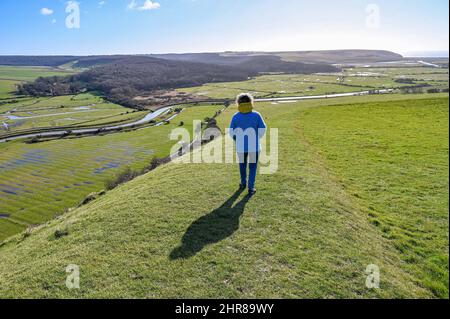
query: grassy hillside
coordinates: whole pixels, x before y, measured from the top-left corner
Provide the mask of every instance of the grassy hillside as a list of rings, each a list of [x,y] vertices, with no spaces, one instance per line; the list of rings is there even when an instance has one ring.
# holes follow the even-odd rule
[[[25,81],[30,81],[34,80],[39,77],[54,76],[60,76],[74,74],[73,72],[65,71],[57,69],[44,67],[31,67],[5,66],[1,65],[4,57],[0,57],[0,99],[4,99],[13,97],[16,90],[17,86]]]
[[[373,103],[315,109],[303,113],[304,132],[307,139],[317,148],[332,172],[339,178],[339,182],[368,212],[369,219],[398,250],[404,263],[404,267],[416,275],[419,282],[441,297],[448,297],[448,204],[448,135],[448,99],[432,99],[428,100],[414,100],[389,103]]]
[[[258,108],[270,126],[280,129],[279,170],[275,175],[258,176],[258,194],[250,199],[237,191],[238,173],[234,164],[169,164],[123,185],[88,205],[72,211],[28,233],[13,238],[0,247],[0,297],[129,297],[147,298],[170,297],[278,297],[297,298],[448,297],[448,256],[448,101],[448,97],[440,98],[419,97],[420,101],[404,100],[414,98],[396,95],[315,101],[278,105],[261,103]],[[377,264],[381,272],[381,289],[371,291],[365,287],[365,270],[368,264]],[[80,265],[81,287],[78,291],[65,288],[66,267],[70,264]],[[219,120],[224,128],[235,111],[232,107]]]

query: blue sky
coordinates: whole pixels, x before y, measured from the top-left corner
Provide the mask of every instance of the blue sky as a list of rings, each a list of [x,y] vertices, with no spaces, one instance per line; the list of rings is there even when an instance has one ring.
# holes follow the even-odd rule
[[[65,21],[67,17],[66,8],[68,2],[61,0],[0,0],[0,54],[53,54],[85,55],[92,54],[132,54],[178,52],[202,52],[263,50],[268,51],[297,50],[348,49],[385,49],[403,53],[423,51],[448,51],[449,41],[449,31],[448,0],[295,0],[90,0],[79,0],[80,16],[80,28],[68,28]]]

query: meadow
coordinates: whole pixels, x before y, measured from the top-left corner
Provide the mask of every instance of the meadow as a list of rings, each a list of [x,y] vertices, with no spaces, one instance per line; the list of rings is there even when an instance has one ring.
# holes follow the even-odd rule
[[[40,128],[72,127],[118,122],[124,122],[138,119],[145,116],[149,112],[138,112],[107,101],[103,98],[97,95],[89,93],[75,95],[37,98],[24,98],[5,102],[0,105],[0,122],[8,124],[8,130],[0,131],[0,135]]]
[[[97,298],[327,298],[448,298],[448,94],[391,94],[308,101],[285,104],[258,103],[257,108],[271,128],[279,128],[279,169],[274,175],[258,175],[258,194],[250,199],[238,190],[238,170],[233,164],[168,164],[108,192],[97,200],[73,210],[29,231],[10,238],[0,246],[0,293],[2,297]],[[107,156],[126,149],[122,143],[114,144],[113,139],[121,139],[123,134],[89,139],[56,141],[34,146],[50,151],[63,143],[75,143],[63,149],[86,148],[88,144]],[[65,287],[66,267],[70,264],[80,265],[81,289],[70,290]],[[371,264],[377,265],[381,273],[380,289],[367,289],[365,268]],[[220,128],[226,128],[237,107],[233,105],[218,118]],[[144,133],[157,134],[158,127],[125,134],[143,134],[150,150],[157,141]],[[59,188],[91,179],[93,166],[76,180],[59,184]],[[93,157],[74,163],[73,159],[83,151],[67,157],[75,169],[92,164]],[[16,152],[19,144],[11,143],[6,150]],[[37,160],[47,160],[52,154],[41,153]],[[115,146],[107,152],[102,149],[102,145]],[[176,123],[189,114],[185,110]],[[159,139],[167,133],[162,126]],[[15,181],[28,180],[24,174]],[[34,215],[26,214],[31,222]]]
[[[72,70],[65,70],[57,68],[39,67],[21,67],[1,66],[0,64],[0,99],[4,99],[13,97],[15,92],[16,86],[23,82],[30,81],[34,80],[39,77],[58,76],[63,76],[73,74],[76,72]]]
[[[232,98],[241,92],[249,92],[258,97],[276,97],[306,95],[317,95],[339,93],[354,92],[371,90],[393,88],[399,88],[409,86],[412,84],[399,83],[395,81],[404,78],[414,78],[416,84],[422,84],[426,83],[432,88],[448,89],[448,68],[439,69],[435,68],[416,67],[412,68],[357,68],[350,67],[345,68],[343,72],[332,74],[328,73],[308,75],[294,74],[263,75],[246,81],[240,82],[212,83],[197,87],[180,89],[178,91],[211,98]]]
[[[302,115],[302,126],[305,137],[314,148],[340,184],[363,208],[369,220],[398,251],[405,269],[414,274],[418,284],[427,288],[437,297],[448,297],[448,213],[449,209],[448,194],[449,188],[448,161],[449,111],[448,98],[432,99],[423,100],[408,100],[389,103],[372,103],[325,107],[306,111]]]

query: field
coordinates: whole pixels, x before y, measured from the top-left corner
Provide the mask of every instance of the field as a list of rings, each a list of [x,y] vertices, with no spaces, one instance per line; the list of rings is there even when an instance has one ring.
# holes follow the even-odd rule
[[[355,198],[367,214],[370,222],[382,232],[383,236],[389,240],[399,252],[406,269],[415,275],[418,284],[423,285],[439,297],[448,297],[448,195],[448,99],[438,99],[400,101],[393,103],[374,103],[327,107],[304,112],[302,121],[305,137],[317,150],[332,173],[351,196]]]
[[[25,81],[31,81],[39,77],[54,76],[62,76],[72,74],[74,74],[74,71],[71,71],[54,68],[40,67],[20,67],[0,66],[0,99],[10,98],[14,96],[14,92],[17,85]]]
[[[257,97],[276,97],[306,95],[316,95],[351,92],[391,88],[398,88],[426,83],[430,88],[448,89],[448,69],[443,69],[419,67],[411,68],[346,68],[343,73],[329,74],[297,75],[266,75],[254,78],[247,81],[241,82],[214,83],[192,88],[179,89],[179,91],[211,98],[232,98],[243,91],[252,93]],[[414,79],[413,84],[399,83],[394,80],[405,79]]]
[[[144,113],[139,113],[115,104],[108,102],[101,97],[91,93],[66,96],[47,97],[37,98],[16,96],[14,93],[17,85],[25,81],[32,81],[38,77],[57,76],[62,76],[73,74],[75,72],[58,68],[36,67],[18,67],[0,66],[0,124],[7,124],[7,129],[2,125],[0,128],[0,135],[40,128],[71,127],[119,122],[125,122],[137,119],[144,116]]]
[[[375,66],[347,66],[342,73],[312,74],[267,74],[241,82],[213,83],[178,91],[209,98],[233,99],[240,92],[250,92],[259,97],[303,96],[385,89],[398,89],[391,94],[256,104],[270,128],[279,128],[279,169],[274,175],[258,175],[258,193],[252,199],[237,191],[238,171],[232,164],[168,164],[106,193],[87,205],[76,207],[90,194],[102,191],[107,181],[129,168],[138,171],[147,166],[156,157],[166,157],[177,142],[169,140],[170,131],[181,126],[192,131],[193,121],[211,117],[224,106],[214,105],[180,106],[184,110],[167,124],[87,137],[75,136],[29,144],[22,140],[0,143],[0,297],[42,297],[215,298],[448,298],[448,209],[448,164],[449,106],[447,93],[412,94],[416,90],[448,91],[448,68],[391,65],[387,63]],[[149,112],[135,111],[110,102],[95,92],[73,95],[37,98],[14,95],[15,85],[43,76],[72,74],[72,69],[33,67],[0,67],[0,137],[61,128],[65,130],[133,122],[142,118]],[[73,292],[65,288],[65,267],[69,264],[81,265],[82,289]],[[365,287],[366,266],[376,264],[381,272],[381,289],[370,290]],[[223,132],[237,108],[233,105],[216,119]],[[220,147],[221,138],[208,145]]]
[[[24,131],[31,129],[42,128],[52,128],[66,126],[74,127],[99,124],[104,123],[123,122],[142,117],[148,112],[138,112],[107,101],[100,97],[90,93],[75,95],[40,98],[24,98],[6,102],[0,106],[0,122],[8,124],[8,130],[0,131],[0,135],[13,132]]]
[[[86,206],[73,210],[42,226],[6,240],[0,248],[0,296],[5,297],[77,298],[81,297],[162,298],[173,297],[210,298],[448,298],[448,94],[399,95],[395,94],[297,102],[288,104],[261,103],[256,106],[270,127],[279,129],[279,170],[274,175],[258,175],[258,194],[250,199],[237,191],[238,171],[232,164],[169,164],[125,184]],[[98,150],[94,156],[109,156],[126,151],[122,134],[40,144],[35,149],[48,149],[29,162],[21,177],[12,175],[17,181],[32,180],[33,161],[47,161],[63,142],[71,145],[63,150],[83,150],[68,155],[59,165],[64,179],[55,190],[93,179],[92,171],[111,161],[90,167],[93,158],[82,155],[92,147]],[[65,288],[66,267],[70,264],[80,265],[81,287],[77,291]],[[164,138],[169,127],[160,127],[141,131],[126,134],[145,135],[146,150],[154,149],[155,137]],[[366,289],[366,266],[376,264],[381,272],[381,289]],[[220,127],[225,128],[237,108],[233,106],[218,118]],[[7,146],[6,154],[18,153],[13,158],[20,158],[20,145],[14,142]],[[183,112],[177,122],[185,116],[186,123],[193,118]],[[30,222],[35,214],[25,214]],[[105,150],[100,145],[107,145],[113,149]],[[51,194],[52,202],[60,195]],[[25,165],[22,160],[14,165]],[[71,174],[70,168],[80,173]]]
[[[182,121],[186,122],[185,128],[192,126],[192,120],[213,116],[219,108],[218,106],[201,106],[188,108],[177,117],[172,124],[142,129],[131,132],[84,138],[78,138],[52,141],[30,145],[20,141],[4,143],[0,143],[0,169],[1,173],[0,190],[0,212],[3,216],[0,220],[0,241],[30,225],[42,223],[64,212],[68,208],[78,205],[90,192],[102,190],[104,182],[120,171],[128,167],[139,169],[149,164],[153,157],[163,157],[169,155],[170,148],[177,142],[169,141],[169,132]]]

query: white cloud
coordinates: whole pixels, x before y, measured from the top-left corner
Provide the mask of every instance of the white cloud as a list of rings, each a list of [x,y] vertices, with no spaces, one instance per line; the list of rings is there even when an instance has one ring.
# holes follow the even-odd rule
[[[142,6],[137,9],[142,11],[149,10],[159,9],[161,5],[157,2],[153,2],[150,0],[146,0],[143,6]]]
[[[54,11],[51,9],[47,8],[43,7],[45,8],[42,8],[40,12],[41,12],[42,15],[52,15]]]
[[[56,23],[56,19],[53,19],[52,22],[52,24],[55,24]]]
[[[98,3],[99,7],[101,7],[106,4],[106,1],[101,1]]]
[[[136,0],[131,0],[127,6],[128,11],[129,10],[133,10],[144,11],[159,9],[161,7],[160,3],[151,1],[152,0],[147,0],[141,5],[138,4]]]

